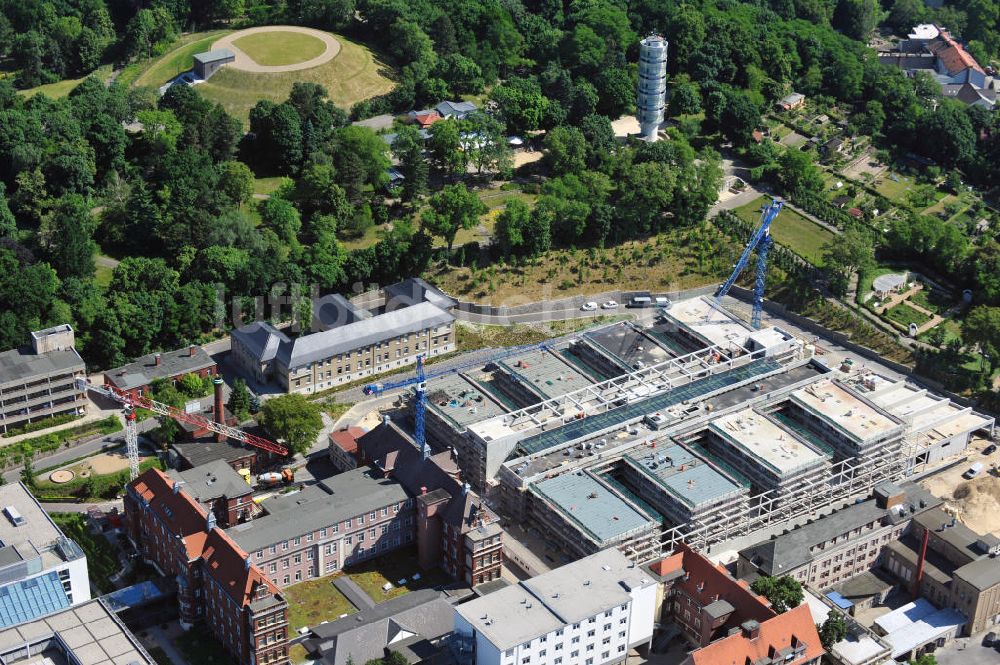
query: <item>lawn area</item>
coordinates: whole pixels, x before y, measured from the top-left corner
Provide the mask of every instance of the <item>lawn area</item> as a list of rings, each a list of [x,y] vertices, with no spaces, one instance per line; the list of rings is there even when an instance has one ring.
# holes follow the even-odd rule
[[[301,63],[322,55],[326,50],[326,44],[321,40],[311,35],[292,31],[275,31],[250,34],[237,39],[232,43],[258,64],[264,66],[280,66]]]
[[[19,93],[29,98],[38,94],[44,94],[50,98],[57,99],[67,96],[73,89],[87,77],[72,79],[66,79],[49,84],[42,85],[37,87],[19,91]],[[112,69],[110,65],[105,65],[100,67],[88,76],[94,76],[103,81],[110,76]]]
[[[892,201],[897,202],[900,197],[913,185],[912,177],[890,172],[886,172],[882,177],[880,183],[876,186],[876,190],[881,194]],[[894,175],[898,180],[893,180]]]
[[[130,78],[134,75],[134,85],[159,87],[169,80],[193,67],[193,54],[210,50],[212,44],[222,36],[232,31],[220,30],[188,34],[182,37],[176,42],[174,48],[159,58],[153,58],[142,65],[137,73],[131,74]]]
[[[865,302],[865,298],[872,293],[873,286],[873,282],[877,277],[888,274],[899,272],[899,270],[888,266],[879,266],[865,273],[860,276],[857,291],[858,300],[859,304]]]
[[[333,586],[334,575],[306,581],[285,588],[284,593],[289,605],[289,628],[293,631],[305,626],[313,626],[323,621],[332,621],[344,614],[354,614],[357,610],[349,600]]]
[[[86,515],[79,513],[62,513],[54,512],[49,515],[67,537],[78,543],[86,555],[90,580],[92,585],[105,593],[112,591],[113,587],[110,582],[110,577],[120,569],[115,549],[103,536],[91,534],[86,525]]]
[[[816,266],[822,266],[823,246],[834,240],[834,234],[786,206],[771,225],[771,232],[775,241],[791,250]],[[742,219],[755,225],[759,222],[761,207],[769,203],[770,199],[766,197],[761,197],[755,201],[738,208],[734,212]]]
[[[254,194],[265,194],[269,195],[275,192],[283,183],[287,178],[280,176],[275,177],[255,178],[254,182],[253,191]]]
[[[208,99],[222,104],[229,113],[246,122],[251,108],[259,101],[264,99],[279,103],[286,100],[294,83],[298,81],[317,83],[326,87],[332,101],[345,110],[358,101],[390,91],[393,87],[388,66],[378,61],[368,48],[337,35],[342,50],[329,62],[309,69],[278,73],[255,73],[237,70],[229,67],[223,68],[208,81],[197,86],[200,93]]]
[[[911,307],[904,302],[897,305],[885,312],[885,317],[900,324],[908,328],[911,323],[919,326],[930,320],[928,316]]]
[[[946,318],[935,327],[920,334],[917,339],[926,343],[932,343],[932,339],[938,334],[936,330],[941,329],[944,331],[943,345],[947,346],[951,342],[956,339],[961,339],[961,323],[953,319]]]
[[[926,287],[907,299],[908,301],[923,308],[935,313],[940,314],[946,310],[953,304],[944,293]]]
[[[935,194],[939,197],[936,202],[924,210],[923,211],[924,214],[936,214],[943,211],[946,205],[952,204],[960,201],[959,197],[952,194],[944,194],[939,191]]]
[[[174,645],[181,653],[189,665],[233,665],[234,661],[232,656],[224,648],[214,635],[203,625],[199,624],[190,629],[184,634],[182,639],[175,640]]]
[[[450,578],[441,570],[421,571],[416,562],[417,558],[415,549],[406,548],[380,556],[366,563],[346,569],[345,573],[356,583],[377,603],[417,590],[435,586],[449,582]],[[407,585],[397,587],[397,581],[407,578]],[[387,583],[392,583],[392,588],[385,592],[382,587]],[[414,582],[412,576],[416,573],[420,573],[420,579]]]

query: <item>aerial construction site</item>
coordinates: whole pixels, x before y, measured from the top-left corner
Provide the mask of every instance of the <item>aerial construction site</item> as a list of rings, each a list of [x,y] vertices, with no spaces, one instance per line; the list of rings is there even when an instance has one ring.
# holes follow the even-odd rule
[[[820,339],[775,320],[757,330],[727,308],[728,300],[705,296],[678,301],[632,320],[592,328],[559,341],[521,349],[463,370],[427,378],[423,417],[429,449],[453,451],[468,483],[509,521],[539,534],[546,547],[572,560],[613,545],[640,563],[668,552],[679,539],[702,549],[834,509],[869,495],[883,481],[897,482],[965,448],[974,433],[992,434],[994,419],[934,394],[873,363],[863,366],[817,349]],[[418,392],[409,392],[411,412]]]

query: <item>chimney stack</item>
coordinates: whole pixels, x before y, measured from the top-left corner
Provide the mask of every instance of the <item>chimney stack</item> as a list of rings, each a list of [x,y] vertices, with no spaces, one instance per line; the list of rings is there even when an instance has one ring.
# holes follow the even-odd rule
[[[189,357],[194,357],[196,354],[196,345],[192,344],[189,347],[188,353]]]
[[[248,553],[247,555],[244,562],[245,568],[245,570],[249,570],[251,566],[251,557]]]
[[[161,364],[161,355],[158,351],[154,356],[154,360],[155,366],[160,366]]]
[[[462,487],[462,492],[463,496],[468,495],[469,491],[470,491],[471,487],[469,483],[464,483]]]
[[[742,629],[743,636],[751,640],[759,637],[760,625],[756,620],[748,620],[741,624],[740,628]]]
[[[426,486],[422,486],[420,489],[420,493],[421,495],[425,495],[427,493],[427,489]]]
[[[215,421],[221,424],[225,424],[225,417],[223,391],[223,378],[216,376],[213,381],[215,392],[214,415]],[[226,441],[226,436],[219,432],[216,436],[216,441],[220,443]]]

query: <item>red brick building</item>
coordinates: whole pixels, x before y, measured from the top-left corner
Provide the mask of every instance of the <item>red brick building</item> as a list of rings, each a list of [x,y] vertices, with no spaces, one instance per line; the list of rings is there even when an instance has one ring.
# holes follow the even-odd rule
[[[287,604],[277,588],[252,561],[217,525],[215,513],[207,510],[184,491],[182,483],[173,480],[157,469],[150,469],[128,485],[124,503],[125,522],[129,538],[146,561],[158,568],[164,576],[175,579],[182,625],[204,622],[240,665],[281,665],[288,663]]]
[[[104,382],[106,386],[113,387],[136,396],[142,395],[149,396],[150,386],[155,380],[164,379],[173,382],[179,381],[187,374],[194,374],[202,378],[217,375],[218,371],[216,363],[201,346],[191,345],[182,349],[166,352],[158,352],[145,355],[126,365],[104,372]]]
[[[767,658],[790,665],[817,665],[824,652],[808,606],[804,604],[778,615],[771,607],[767,599],[754,593],[746,582],[732,577],[724,566],[715,564],[683,543],[678,543],[673,555],[648,566],[649,571],[659,579],[660,587],[658,621],[665,624],[669,622],[678,626],[693,648],[682,665],[710,665],[755,663]]]
[[[425,570],[440,566],[456,579],[473,586],[499,578],[502,560],[503,534],[498,518],[469,486],[461,481],[461,473],[453,454],[444,451],[424,459],[414,440],[387,418],[384,422],[358,440],[361,461],[372,465],[387,477],[397,480],[415,498],[417,511],[416,534],[419,562]]]

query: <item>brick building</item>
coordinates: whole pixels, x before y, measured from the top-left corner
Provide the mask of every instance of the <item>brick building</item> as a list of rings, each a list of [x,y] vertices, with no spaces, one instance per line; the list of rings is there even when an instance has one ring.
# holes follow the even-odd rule
[[[646,567],[659,581],[656,616],[657,622],[676,624],[693,648],[682,665],[717,665],[732,663],[782,662],[788,665],[818,665],[824,652],[808,606],[804,604],[778,615],[771,609],[769,601],[753,592],[745,581],[733,578],[723,566],[715,564],[683,543],[678,543],[673,555]]]
[[[216,363],[204,349],[196,345],[191,345],[182,349],[166,352],[158,352],[145,355],[126,365],[104,372],[104,385],[127,392],[134,396],[149,395],[152,382],[162,379],[175,383],[188,374],[194,374],[202,378],[219,374]]]
[[[452,577],[473,586],[500,578],[503,532],[498,518],[461,478],[461,474],[453,453],[443,452],[424,457],[412,438],[387,418],[378,426],[358,440],[362,462],[370,464],[384,476],[398,481],[415,500],[417,512],[415,539],[418,547],[419,564],[426,570],[441,565]]]
[[[201,466],[183,471],[169,471],[168,475],[175,481],[179,481],[185,492],[208,510],[214,513],[218,526],[226,528],[251,519],[255,511],[255,505],[252,500],[253,489],[244,478],[223,460],[216,460]]]
[[[203,621],[240,665],[282,665],[288,662],[287,603],[277,588],[252,561],[251,557],[236,544],[217,524],[215,513],[207,510],[183,490],[183,485],[156,469],[150,469],[128,484],[124,502],[125,520],[128,536],[144,559],[156,567],[164,576],[175,580],[182,626]]]

